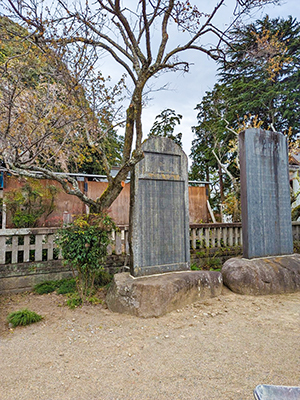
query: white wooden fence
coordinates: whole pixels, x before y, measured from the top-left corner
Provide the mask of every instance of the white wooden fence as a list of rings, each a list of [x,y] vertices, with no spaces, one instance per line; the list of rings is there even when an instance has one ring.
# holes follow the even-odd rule
[[[216,248],[225,247],[242,246],[242,228],[240,223],[233,223],[229,224],[219,223],[214,224],[204,224],[190,225],[190,235],[191,247],[193,250],[207,248]]]
[[[62,258],[55,242],[58,228],[24,228],[22,229],[12,229],[0,230],[0,264],[16,263],[20,263],[32,261],[48,261]],[[118,254],[129,253],[128,240],[128,226],[120,226],[118,230],[112,233],[112,243],[108,248],[108,254]]]
[[[19,263],[33,261],[48,261],[62,258],[55,242],[57,228],[31,228],[29,229],[12,229],[0,230],[0,264]],[[242,246],[242,231],[241,224],[234,223],[232,224],[199,224],[190,226],[190,235],[191,249],[195,250],[206,248]],[[129,254],[128,237],[128,226],[119,226],[117,231],[112,234],[113,243],[109,246],[108,250],[109,254]],[[294,240],[300,240],[300,222],[292,222]]]

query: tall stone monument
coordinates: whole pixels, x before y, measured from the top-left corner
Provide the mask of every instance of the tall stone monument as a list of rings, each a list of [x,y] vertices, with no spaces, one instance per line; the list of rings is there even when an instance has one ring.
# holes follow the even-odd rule
[[[288,151],[287,140],[281,133],[266,131],[259,129],[248,129],[240,134],[239,140],[241,184],[242,226],[243,236],[243,258],[232,258],[224,263],[222,270],[224,284],[237,293],[254,295],[286,293],[300,291],[300,254],[293,254],[293,246],[289,182],[288,163]]]
[[[131,178],[130,241],[131,264],[130,269],[131,275],[136,277],[166,272],[189,270],[190,266],[188,182],[188,170],[187,157],[180,147],[169,138],[153,137],[145,141],[142,147],[145,156],[136,166]]]
[[[260,130],[262,129],[248,129],[240,134],[239,139],[241,182],[241,195],[243,242],[243,257],[249,258],[291,254],[293,250],[290,197],[288,162],[288,149],[286,137],[282,133]]]
[[[222,291],[222,274],[218,271],[190,271],[189,211],[187,157],[180,147],[169,138],[153,137],[145,141],[142,146],[144,157],[135,167],[131,177],[130,232],[130,273],[123,273],[115,274],[106,298],[106,303],[111,311],[130,314],[142,317],[156,317],[201,299],[220,295]]]

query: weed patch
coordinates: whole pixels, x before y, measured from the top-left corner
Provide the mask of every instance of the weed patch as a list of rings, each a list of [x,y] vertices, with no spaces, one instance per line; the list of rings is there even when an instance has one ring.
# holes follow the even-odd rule
[[[40,295],[50,293],[55,291],[59,294],[65,294],[72,293],[76,292],[76,283],[75,279],[71,278],[73,279],[65,279],[54,281],[46,281],[39,284],[34,287],[34,292]]]
[[[40,321],[43,317],[34,312],[27,309],[23,309],[9,314],[7,318],[8,322],[8,323],[12,324],[13,327],[29,325],[30,324]]]
[[[34,292],[40,295],[49,293],[54,292],[57,288],[57,282],[59,281],[46,281],[34,286]]]
[[[57,294],[62,294],[75,293],[76,291],[76,283],[75,279],[71,279],[67,280],[64,280],[60,281],[60,283],[56,291],[57,291]]]

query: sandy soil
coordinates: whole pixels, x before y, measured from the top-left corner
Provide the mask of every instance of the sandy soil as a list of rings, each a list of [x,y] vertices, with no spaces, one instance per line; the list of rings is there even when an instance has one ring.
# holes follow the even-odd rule
[[[222,296],[197,303],[159,318],[144,319],[112,313],[102,305],[88,306],[71,310],[63,305],[64,298],[55,294],[47,295],[20,294],[9,297],[0,297],[0,400],[29,400],[44,399],[48,400],[165,399],[193,399],[208,400],[253,399],[252,391],[258,383],[300,386],[300,293],[286,295],[261,297],[239,296],[228,291]],[[41,322],[25,327],[10,329],[5,321],[8,313],[26,307],[45,316]]]

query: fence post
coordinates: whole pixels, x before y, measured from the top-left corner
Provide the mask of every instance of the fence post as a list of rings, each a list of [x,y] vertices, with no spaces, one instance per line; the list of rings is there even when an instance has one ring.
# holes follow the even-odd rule
[[[42,249],[43,235],[41,235],[37,234],[35,237],[35,261],[42,261]]]
[[[191,230],[192,242],[192,249],[195,250],[196,250],[196,228],[192,228]]]
[[[235,246],[238,246],[239,242],[239,228],[235,227],[237,228],[234,228],[234,242]]]
[[[208,249],[210,246],[210,228],[206,228],[205,231],[205,245]]]
[[[25,235],[24,238],[24,246],[23,261],[25,262],[29,262],[30,260],[30,237],[29,235]]]
[[[53,258],[54,239],[54,235],[53,234],[49,234],[47,237],[48,249],[47,256],[47,260],[52,260]]]
[[[5,230],[6,228],[6,221],[7,217],[6,210],[6,206],[5,202],[3,202],[2,209],[2,224],[1,229]]]
[[[115,253],[117,254],[121,254],[122,252],[122,243],[121,232],[117,231],[115,235]]]
[[[226,247],[228,243],[227,228],[228,227],[224,227],[223,226],[222,231],[223,245]]]
[[[17,263],[18,261],[18,236],[13,236],[12,239],[11,252],[12,250],[12,258],[11,262],[13,263]]]
[[[129,254],[129,232],[127,228],[125,228],[125,254]]]
[[[4,236],[0,236],[0,264],[5,264],[6,252],[6,237]]]

